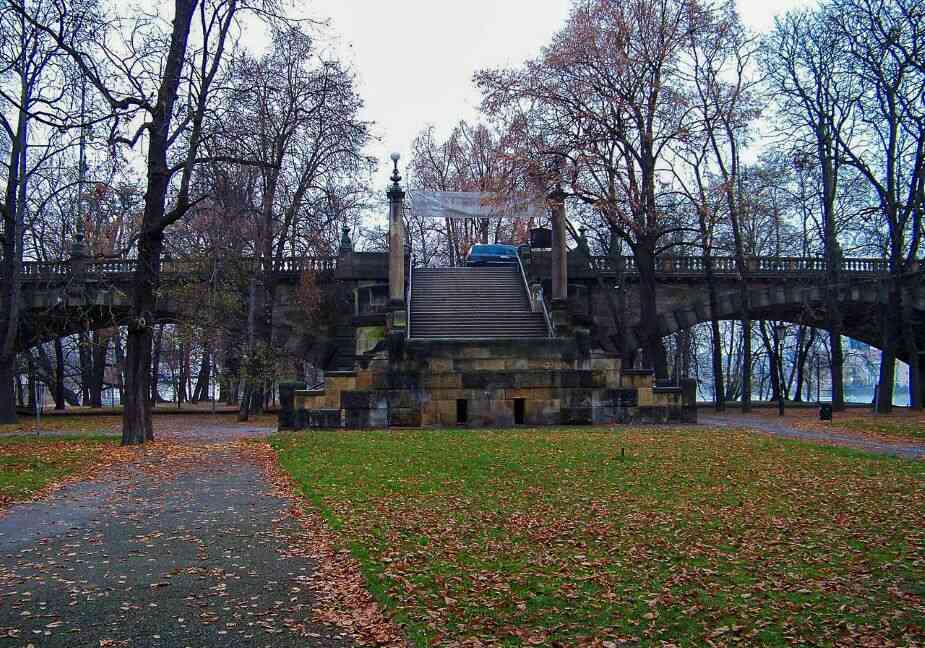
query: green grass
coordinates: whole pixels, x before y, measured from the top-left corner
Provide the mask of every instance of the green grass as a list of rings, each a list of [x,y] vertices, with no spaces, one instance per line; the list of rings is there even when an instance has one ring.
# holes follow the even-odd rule
[[[5,502],[26,499],[49,484],[73,475],[92,467],[106,449],[117,445],[117,440],[101,436],[65,436],[47,437],[23,435],[0,437],[0,504]]]
[[[506,645],[575,645],[594,640],[665,641],[686,646],[733,643],[847,645],[867,641],[925,641],[925,500],[925,464],[729,431],[643,428],[578,430],[309,432],[275,437],[280,460],[361,563],[370,590],[420,647],[474,638]]]

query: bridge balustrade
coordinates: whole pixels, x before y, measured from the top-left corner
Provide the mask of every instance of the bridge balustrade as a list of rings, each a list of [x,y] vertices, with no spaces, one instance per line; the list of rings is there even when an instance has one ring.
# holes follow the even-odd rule
[[[824,258],[818,257],[747,257],[747,271],[756,275],[800,274],[820,274],[825,273],[827,266]],[[700,256],[662,256],[655,261],[656,272],[661,274],[682,275],[701,275],[706,273],[706,260]],[[589,258],[589,266],[593,271],[605,274],[634,274],[638,272],[634,257],[623,257],[593,256]],[[842,272],[858,274],[868,274],[884,273],[888,271],[888,263],[885,259],[865,258],[851,258],[842,260]],[[738,270],[735,257],[711,257],[712,271],[717,274],[736,274]]]

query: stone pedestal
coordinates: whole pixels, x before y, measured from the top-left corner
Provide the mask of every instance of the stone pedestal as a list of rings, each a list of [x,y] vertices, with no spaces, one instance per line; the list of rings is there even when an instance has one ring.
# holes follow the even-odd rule
[[[279,399],[280,405],[278,417],[278,425],[279,429],[296,429],[302,427],[296,419],[295,398],[295,392],[298,390],[306,390],[307,384],[303,382],[293,381],[279,384]]]

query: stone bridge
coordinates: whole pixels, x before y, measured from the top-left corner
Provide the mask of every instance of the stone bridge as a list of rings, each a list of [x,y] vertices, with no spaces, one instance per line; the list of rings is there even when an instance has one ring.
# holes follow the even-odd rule
[[[679,257],[663,256],[656,262],[658,331],[665,336],[713,319],[738,320],[746,314],[741,288],[742,279],[731,256],[712,258],[714,279],[718,294],[716,314],[711,311],[703,257]],[[826,266],[823,258],[756,257],[748,260],[748,313],[753,320],[768,319],[826,329]],[[627,315],[623,323],[626,349],[640,346],[638,274],[632,257],[613,258],[583,255],[574,249],[568,255],[568,293],[572,315],[587,317],[604,336],[618,334],[604,290],[613,290]],[[880,346],[879,308],[886,300],[886,282],[890,281],[887,262],[882,259],[849,258],[843,260],[837,290],[844,317],[844,334],[876,347]],[[920,323],[916,331],[920,349],[925,349],[925,273],[917,268],[905,278],[904,294]],[[529,275],[542,282],[547,289],[550,277],[548,254],[533,254],[526,266]]]
[[[22,274],[23,309],[18,346],[21,350],[61,335],[124,324],[129,315],[131,275],[135,268],[134,260],[76,260],[53,262],[25,262]],[[304,273],[313,273],[320,284],[341,286],[347,296],[337,326],[321,334],[333,346],[351,346],[356,319],[385,310],[389,296],[388,253],[347,251],[336,256],[287,258],[275,262],[273,270],[278,286],[274,307],[275,335],[283,347],[295,350],[305,328],[295,304],[295,291]],[[662,257],[657,261],[659,330],[664,336],[712,319],[739,319],[744,315],[740,278],[732,258],[713,258],[714,276],[719,290],[718,311],[711,314],[702,257]],[[825,328],[825,264],[821,258],[750,258],[749,263],[749,312],[753,319],[775,319]],[[613,336],[617,331],[604,291],[616,291],[627,315],[622,324],[627,348],[638,346],[638,274],[632,257],[595,257],[573,250],[567,256],[569,302],[572,313],[593,325],[598,335]],[[837,288],[845,317],[845,334],[877,347],[880,337],[877,310],[885,298],[886,262],[881,259],[844,259],[841,273],[844,283]],[[183,284],[208,286],[210,279],[223,270],[222,260],[165,260],[162,265],[162,284],[166,289]],[[925,292],[921,270],[909,275],[904,291],[922,325],[916,327],[920,348],[925,348]],[[548,252],[526,253],[523,264],[530,280],[544,284],[548,296],[551,264]],[[184,319],[183,307],[170,297],[160,300],[156,321],[171,322]],[[234,259],[236,271],[259,276],[259,262],[255,259]],[[352,362],[349,348],[336,354],[328,350],[326,364]]]

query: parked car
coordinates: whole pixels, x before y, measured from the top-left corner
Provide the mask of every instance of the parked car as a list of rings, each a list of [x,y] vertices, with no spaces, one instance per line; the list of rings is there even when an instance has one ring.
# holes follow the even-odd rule
[[[472,246],[467,256],[466,261],[466,266],[503,265],[513,265],[517,263],[517,259],[518,251],[516,246],[499,244],[477,244]]]

